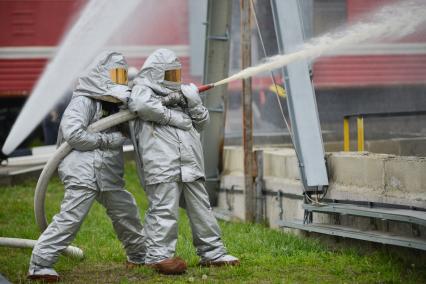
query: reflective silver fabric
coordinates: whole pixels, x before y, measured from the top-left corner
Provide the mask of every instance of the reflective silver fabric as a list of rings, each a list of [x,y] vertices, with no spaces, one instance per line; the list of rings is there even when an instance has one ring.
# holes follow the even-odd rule
[[[39,266],[50,268],[55,264],[61,252],[72,242],[91,207],[95,199],[106,208],[106,211],[112,222],[115,231],[119,239],[122,243],[126,251],[129,261],[136,263],[144,263],[145,249],[143,244],[142,227],[137,206],[133,197],[129,192],[125,190],[101,192],[86,188],[68,188],[65,192],[64,198],[61,205],[60,213],[56,214],[48,227],[39,238],[33,250],[30,267]]]
[[[226,252],[220,237],[220,231],[217,222],[212,214],[206,190],[203,182],[204,176],[203,153],[199,133],[209,121],[209,113],[201,103],[184,109],[180,107],[170,109],[161,104],[161,99],[170,94],[179,90],[181,86],[163,80],[165,70],[177,69],[180,65],[178,58],[171,50],[161,49],[150,55],[134,81],[135,85],[128,103],[128,109],[136,113],[140,118],[133,123],[133,142],[137,151],[139,160],[137,164],[144,168],[141,172],[142,182],[147,193],[150,206],[146,214],[144,231],[147,250],[146,263],[155,263],[174,255],[177,238],[177,226],[179,199],[183,198],[190,221],[193,234],[193,241],[199,255],[203,261],[211,260],[223,256]],[[190,119],[189,128],[186,118]]]
[[[156,263],[163,259],[172,257],[175,251],[178,233],[178,227],[177,223],[179,212],[179,201],[181,194],[186,207],[186,211],[188,215],[192,232],[193,239],[193,243],[202,262],[218,258],[226,254],[226,251],[221,240],[221,236],[220,229],[210,207],[207,193],[203,182],[199,180],[192,182],[179,182],[163,183],[152,185],[147,185],[145,189],[149,200],[149,208],[145,216],[144,234],[147,249],[145,260],[146,263]]]
[[[149,56],[133,83],[137,84],[133,88],[128,104],[130,110],[137,113],[141,119],[137,120],[134,125],[136,138],[135,145],[138,149],[143,167],[145,184],[152,184],[177,181],[190,182],[204,177],[204,165],[202,148],[199,133],[209,120],[209,114],[207,109],[201,105],[184,110],[180,108],[169,109],[161,104],[161,98],[180,89],[180,85],[171,85],[163,80],[165,70],[176,69],[180,64],[176,56],[171,50],[159,49]]]
[[[111,98],[115,98],[115,102],[120,101],[126,103],[130,92],[128,86],[116,84],[111,80],[110,73],[110,69],[121,68],[125,68],[127,71],[128,65],[123,55],[117,52],[105,51],[99,55],[89,67],[87,71],[83,73],[83,75],[79,77],[77,86],[74,91],[73,95],[76,96],[81,95],[91,97],[99,100],[112,101]]]
[[[58,136],[58,145],[67,140],[74,150],[60,163],[58,171],[61,179],[66,187],[77,186],[84,186],[93,189],[99,188],[101,191],[122,189],[124,185],[123,176],[123,164],[122,141],[118,136],[117,129],[113,128],[101,133],[90,133],[86,131],[87,127],[102,117],[102,106],[101,101],[105,99],[105,95],[127,101],[131,90],[126,86],[119,85],[112,82],[109,76],[109,69],[121,67],[127,68],[127,64],[121,54],[114,52],[107,52],[97,58],[89,71],[79,79],[79,83],[75,90],[71,101],[64,113],[60,126]]]
[[[54,216],[53,221],[42,234],[33,250],[31,261],[31,267],[50,267],[56,262],[60,252],[72,242],[95,199],[104,206],[108,215],[111,219],[115,230],[127,253],[129,261],[136,263],[144,262],[144,250],[141,221],[136,203],[132,195],[124,189],[123,172],[124,168],[122,146],[125,139],[123,135],[115,129],[100,133],[88,133],[87,127],[102,117],[103,110],[101,101],[104,101],[104,95],[118,99],[127,98],[130,92],[126,86],[120,89],[117,84],[111,82],[109,78],[109,69],[120,67],[128,68],[121,54],[113,52],[103,54],[92,66],[89,72],[79,80],[79,84],[74,93],[73,97],[62,118],[58,139],[58,144],[66,141],[74,148],[66,158],[60,163],[58,171],[61,179],[65,186],[65,193],[60,212]]]
[[[59,276],[58,274],[53,268],[49,267],[45,267],[37,265],[31,262],[28,273],[30,275],[44,275]]]
[[[102,107],[99,101],[83,96],[75,96],[72,99],[65,112],[61,121],[58,138],[66,141],[74,148],[60,164],[58,170],[59,175],[65,187],[82,186],[90,188],[94,190],[98,188],[102,191],[113,190],[119,190],[124,187],[123,172],[123,151],[121,145],[109,149],[108,144],[114,144],[114,139],[117,133],[115,129],[111,129],[106,133],[90,133],[86,131],[87,127],[94,122],[100,119],[102,115]]]

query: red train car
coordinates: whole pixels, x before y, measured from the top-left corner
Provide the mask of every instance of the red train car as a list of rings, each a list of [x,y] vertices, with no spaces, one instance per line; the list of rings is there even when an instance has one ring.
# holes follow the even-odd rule
[[[0,0],[0,120],[3,128],[0,132],[0,145],[1,145],[24,103],[49,60],[52,58],[63,36],[78,16],[79,12],[88,1],[84,0],[34,0],[30,1],[14,0]],[[129,16],[129,21],[123,24],[122,30],[113,37],[110,43],[114,48],[124,53],[130,65],[139,69],[148,55],[159,47],[173,49],[181,59],[183,66],[183,80],[199,83],[199,78],[190,77],[189,66],[189,57],[188,6],[186,0],[163,0],[160,5],[156,0],[144,0],[134,13]]]

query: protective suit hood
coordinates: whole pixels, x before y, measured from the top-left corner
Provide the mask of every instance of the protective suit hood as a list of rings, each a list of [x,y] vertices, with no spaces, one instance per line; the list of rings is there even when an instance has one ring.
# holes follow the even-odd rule
[[[105,51],[96,58],[89,67],[87,72],[80,77],[78,81],[78,84],[74,92],[74,96],[86,96],[94,99],[118,103],[119,102],[127,102],[129,94],[126,91],[128,86],[116,84],[111,79],[109,71],[114,68],[124,68],[127,70],[128,66],[123,54],[117,52]]]
[[[168,49],[157,49],[147,58],[144,64],[134,80],[134,83],[148,86],[152,89],[159,95],[167,95],[173,92],[180,91],[181,83],[175,83],[169,82],[164,80],[165,71],[170,70],[177,69],[181,69],[182,66],[178,58],[174,52]]]

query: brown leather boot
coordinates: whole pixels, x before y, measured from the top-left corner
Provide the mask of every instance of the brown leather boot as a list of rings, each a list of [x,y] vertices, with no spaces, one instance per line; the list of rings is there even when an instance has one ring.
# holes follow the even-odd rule
[[[187,264],[186,263],[182,258],[178,257],[172,257],[174,258],[169,258],[161,261],[157,263],[149,264],[145,265],[153,269],[162,274],[169,275],[176,275],[185,273],[187,268]]]

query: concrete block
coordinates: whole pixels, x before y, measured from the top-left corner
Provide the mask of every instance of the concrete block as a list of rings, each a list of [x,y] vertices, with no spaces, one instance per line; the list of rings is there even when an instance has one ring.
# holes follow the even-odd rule
[[[218,200],[218,204],[217,208],[218,208],[222,210],[229,210],[232,215],[232,219],[246,220],[245,219],[245,211],[244,194],[231,194],[224,192],[220,192],[219,195]]]
[[[349,153],[341,152],[339,153],[333,153],[328,156],[327,162],[331,178],[331,182],[337,183],[349,186],[366,187],[374,189],[384,189],[384,162],[390,156],[381,154],[362,153],[348,152]]]
[[[298,162],[296,157],[294,149],[286,148],[282,148],[280,149],[268,149],[264,151],[264,176],[278,177],[291,179],[300,180],[300,175],[298,166]]]
[[[386,193],[391,193],[396,191],[412,193],[426,193],[426,158],[408,157],[397,157],[397,158],[385,161],[385,189]]]
[[[228,175],[240,173],[244,173],[244,156],[242,147],[232,146],[228,146],[224,148],[223,155],[223,175]]]
[[[303,212],[302,204],[303,204],[302,200],[289,199],[284,197],[280,200],[280,199],[274,196],[266,196],[266,217],[269,224],[271,228],[280,228],[277,224],[280,220],[281,207],[280,202],[282,205],[282,209],[283,211],[282,216],[283,220],[291,221],[296,220],[303,220]]]

